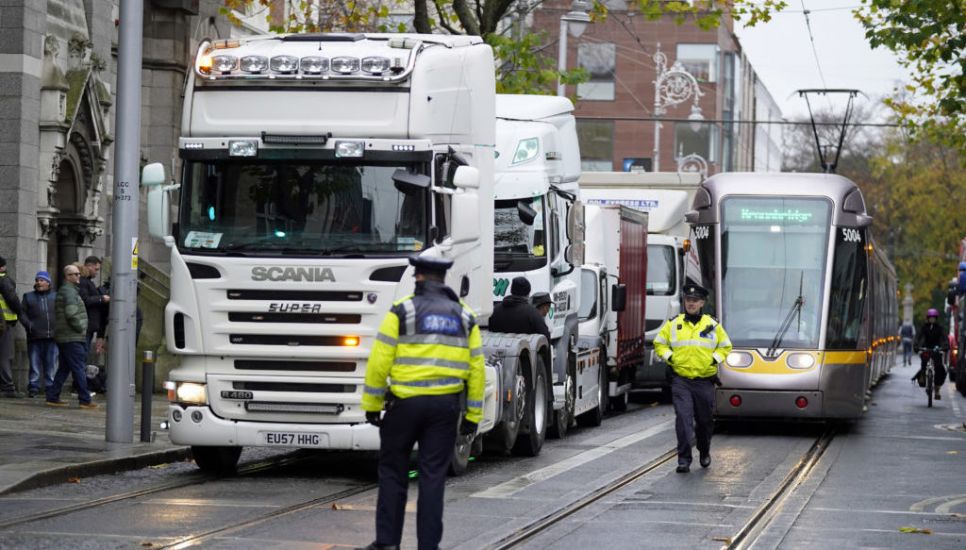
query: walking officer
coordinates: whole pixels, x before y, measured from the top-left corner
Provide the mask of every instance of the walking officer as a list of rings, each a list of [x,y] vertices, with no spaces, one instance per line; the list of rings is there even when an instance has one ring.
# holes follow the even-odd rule
[[[676,427],[678,460],[677,473],[689,473],[692,460],[691,444],[695,437],[702,467],[707,468],[711,463],[710,444],[713,428],[714,385],[721,385],[717,375],[717,367],[731,351],[732,345],[723,327],[711,316],[701,312],[709,292],[699,285],[689,283],[684,288],[685,312],[665,322],[654,341],[655,351],[671,368],[671,389],[676,418]]]
[[[419,481],[417,521],[418,549],[437,550],[443,531],[444,486],[450,461],[453,455],[458,431],[463,435],[474,434],[481,419],[484,393],[484,359],[480,332],[475,315],[444,282],[446,270],[452,265],[452,260],[422,256],[409,259],[415,270],[415,293],[394,303],[381,325],[368,362],[362,404],[368,422],[379,427],[381,441],[379,455],[379,489],[376,513],[376,539],[366,550],[398,549],[401,541],[407,497],[409,463],[414,444],[418,443]],[[461,393],[467,392],[465,414],[461,409]]]

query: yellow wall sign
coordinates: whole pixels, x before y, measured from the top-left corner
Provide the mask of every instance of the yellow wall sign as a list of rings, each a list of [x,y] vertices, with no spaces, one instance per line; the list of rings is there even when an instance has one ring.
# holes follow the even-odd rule
[[[138,259],[139,241],[137,237],[132,238],[131,253],[131,269],[136,271],[138,268]]]

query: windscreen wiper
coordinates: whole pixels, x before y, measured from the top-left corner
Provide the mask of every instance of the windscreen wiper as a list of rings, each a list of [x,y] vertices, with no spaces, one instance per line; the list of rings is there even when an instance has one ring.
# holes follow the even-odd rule
[[[799,315],[799,327],[800,329],[801,311],[805,302],[803,294],[803,272],[800,279],[800,291],[798,296],[793,304],[791,309],[784,320],[779,329],[765,355],[768,357],[774,357],[774,354],[782,343],[783,338],[791,324],[792,320],[796,313]]]

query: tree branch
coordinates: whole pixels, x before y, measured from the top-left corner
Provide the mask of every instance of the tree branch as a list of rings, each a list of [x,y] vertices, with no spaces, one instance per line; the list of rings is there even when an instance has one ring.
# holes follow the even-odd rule
[[[472,9],[468,5],[465,0],[453,0],[453,9],[461,25],[468,35],[481,35],[479,23],[474,16]]]
[[[440,26],[452,34],[457,35],[463,34],[453,27],[449,22],[449,18],[439,0],[433,0],[439,17]]]
[[[429,15],[426,0],[414,0],[414,20],[413,25],[417,33],[428,34],[432,32],[432,28],[429,21]]]

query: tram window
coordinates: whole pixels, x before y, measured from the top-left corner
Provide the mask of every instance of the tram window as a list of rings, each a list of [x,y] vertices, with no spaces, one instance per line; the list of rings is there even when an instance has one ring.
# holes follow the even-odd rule
[[[865,231],[851,229],[847,232],[838,227],[831,282],[828,324],[826,342],[826,349],[856,349],[859,345],[864,304],[869,287],[867,257],[865,250]],[[857,241],[853,232],[859,232]]]
[[[778,347],[813,349],[818,347],[823,322],[822,317],[823,292],[829,235],[830,202],[822,198],[790,198],[766,196],[762,197],[729,197],[722,201],[720,266],[722,319],[735,346],[766,347],[778,340]]]
[[[672,247],[663,245],[647,245],[647,252],[648,257],[647,266],[646,295],[661,295],[665,296],[674,295],[676,275],[675,270],[676,256]]]

